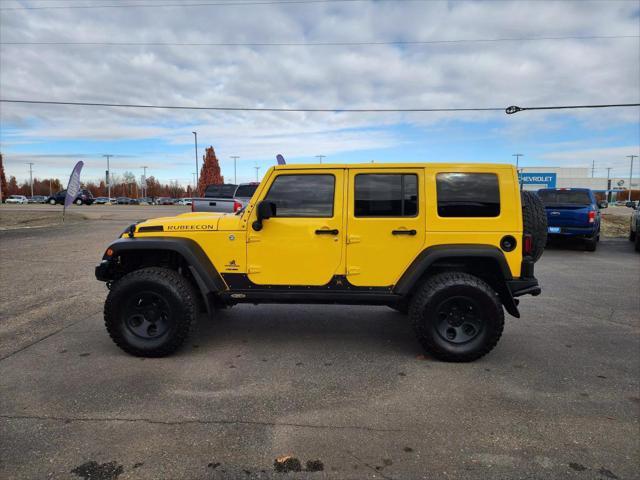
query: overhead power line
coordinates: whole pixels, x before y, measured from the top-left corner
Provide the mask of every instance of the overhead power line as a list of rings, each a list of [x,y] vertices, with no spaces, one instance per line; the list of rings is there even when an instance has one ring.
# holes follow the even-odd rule
[[[180,3],[167,3],[145,4],[140,3],[126,4],[70,5],[41,6],[1,7],[0,10],[35,10],[58,9],[91,9],[114,8],[155,8],[178,7],[240,6],[275,5],[281,4],[285,5],[289,4],[293,5],[310,4],[335,3],[354,3],[369,2],[369,0],[256,0],[252,1],[229,1]],[[416,2],[431,1],[433,0],[400,0],[406,2]],[[386,2],[392,0],[382,0]]]
[[[398,46],[448,44],[483,43],[512,42],[524,42],[570,40],[617,39],[640,38],[640,35],[589,35],[585,36],[558,36],[536,37],[513,37],[486,39],[450,39],[406,41],[338,41],[316,42],[135,42],[131,41],[119,42],[84,42],[62,41],[34,41],[18,42],[10,41],[0,42],[0,45],[15,46],[42,45],[65,46],[195,46],[222,47],[245,46],[249,47],[292,46],[371,46],[394,45]]]
[[[270,112],[353,113],[389,113],[432,112],[461,112],[484,111],[504,111],[509,115],[520,111],[531,110],[581,109],[592,108],[639,107],[640,103],[579,105],[550,106],[528,107],[511,106],[506,108],[502,107],[445,108],[288,108],[266,107],[223,107],[219,106],[207,107],[171,105],[130,104],[112,103],[29,100],[6,99],[0,99],[2,103],[79,106],[159,109],[190,110],[225,111]]]

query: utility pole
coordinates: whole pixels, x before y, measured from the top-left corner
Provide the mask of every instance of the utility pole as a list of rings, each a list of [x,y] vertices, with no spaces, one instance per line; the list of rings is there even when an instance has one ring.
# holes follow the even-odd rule
[[[258,166],[253,167],[255,168],[256,172],[256,182],[260,181],[259,180],[259,169],[262,167]]]
[[[593,160],[592,163],[592,170],[591,168],[592,172],[591,172],[592,174],[592,178],[594,178],[595,166],[595,160]]]
[[[196,176],[196,187],[197,189],[198,177],[198,170],[199,172],[198,165],[198,156],[197,137],[197,132],[195,131],[191,132],[194,134],[195,140],[195,156]]]
[[[610,202],[611,200],[611,187],[610,172],[612,169],[612,167],[607,167],[607,202]]]
[[[632,177],[633,171],[633,166],[634,158],[638,158],[638,156],[636,155],[628,155],[627,158],[630,158],[630,171],[629,184],[628,201],[631,201]]]
[[[322,159],[326,157],[326,155],[316,155],[315,157],[319,159],[319,163],[322,164]]]
[[[516,168],[518,171],[519,162],[519,158],[525,155],[518,153],[515,154],[512,154],[512,156],[516,157]]]
[[[237,164],[236,166],[237,159],[241,158],[238,156],[230,156],[234,161],[234,183],[237,184]]]
[[[109,202],[111,202],[111,192],[110,188],[111,184],[110,163],[109,164],[110,158],[114,155],[106,154],[102,156],[107,158],[107,169],[106,173],[107,189],[107,197],[109,198]]]
[[[518,176],[518,177],[520,177],[519,164],[519,158],[525,155],[518,153],[515,154],[512,154],[512,156],[516,157],[516,172]],[[520,185],[520,189],[521,191],[523,187],[523,183],[522,179],[519,178],[518,180],[518,181]]]
[[[193,191],[195,194],[196,178],[196,173],[194,173],[196,172],[192,173],[193,178],[193,182],[194,186]]]
[[[30,179],[30,183],[31,197],[33,197],[33,181],[32,170],[32,166],[35,164],[32,162],[27,162],[28,166],[29,164]]]
[[[149,166],[143,166],[141,167],[143,170],[143,178],[141,184],[143,197],[146,197],[146,171],[148,167]]]

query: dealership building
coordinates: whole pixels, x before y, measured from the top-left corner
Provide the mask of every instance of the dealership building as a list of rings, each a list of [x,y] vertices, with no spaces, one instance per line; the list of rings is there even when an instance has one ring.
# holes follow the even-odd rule
[[[523,167],[519,168],[520,181],[524,190],[536,190],[542,188],[588,188],[597,192],[605,192],[611,189],[615,200],[615,192],[627,192],[629,185],[629,177],[624,178],[620,177],[611,177],[610,179],[599,177],[591,177],[590,169],[586,167],[546,167]],[[632,189],[640,189],[640,179],[633,177]]]

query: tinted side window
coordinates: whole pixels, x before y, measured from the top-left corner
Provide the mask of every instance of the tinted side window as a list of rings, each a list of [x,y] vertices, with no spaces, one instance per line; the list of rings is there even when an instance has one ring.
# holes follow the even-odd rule
[[[333,217],[335,179],[333,175],[310,174],[308,175],[281,175],[277,177],[271,186],[265,200],[276,203],[276,217]]]
[[[235,197],[246,198],[251,198],[255,192],[259,184],[253,184],[249,185],[239,185],[235,193]]]
[[[418,195],[418,180],[416,174],[358,174],[355,178],[355,217],[412,217],[417,215]]]
[[[439,217],[497,217],[500,213],[500,200],[498,179],[497,175],[489,173],[438,173],[436,179],[438,213]]]

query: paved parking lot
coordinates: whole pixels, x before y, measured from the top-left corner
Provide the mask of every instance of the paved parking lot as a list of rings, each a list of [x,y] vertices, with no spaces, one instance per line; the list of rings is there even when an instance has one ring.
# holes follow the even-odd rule
[[[388,478],[523,478],[640,479],[640,295],[640,257],[629,242],[621,239],[603,241],[595,254],[559,245],[548,249],[536,268],[544,294],[521,300],[522,319],[509,318],[500,344],[489,356],[470,364],[446,364],[424,357],[404,316],[384,307],[244,305],[222,312],[214,321],[203,318],[187,347],[168,359],[139,359],[124,354],[111,341],[103,328],[101,311],[107,288],[93,278],[93,268],[107,244],[133,220],[186,210],[179,207],[94,207],[73,208],[90,218],[50,227],[0,231],[0,478]],[[314,459],[317,472],[275,473],[274,457],[290,454],[304,463]]]

